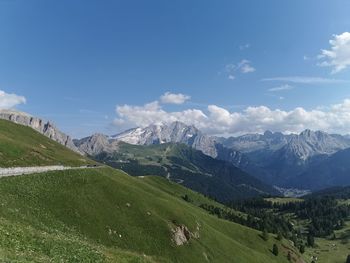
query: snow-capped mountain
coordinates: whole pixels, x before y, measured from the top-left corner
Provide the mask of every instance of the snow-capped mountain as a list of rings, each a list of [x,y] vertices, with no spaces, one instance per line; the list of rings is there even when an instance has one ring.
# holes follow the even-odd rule
[[[146,145],[168,143],[182,143],[192,147],[193,148],[201,151],[205,154],[210,156],[216,158],[218,155],[216,147],[216,143],[214,139],[204,134],[195,127],[193,125],[189,126],[183,123],[179,122],[174,122],[168,125],[165,124],[161,125],[151,125],[147,127],[143,128],[137,128],[128,130],[124,132],[111,137],[113,139],[136,145]]]
[[[204,134],[194,126],[185,124],[180,122],[174,122],[170,124],[154,125],[143,128],[138,128],[130,129],[117,135],[109,136],[97,134],[78,140],[74,140],[75,145],[82,151],[91,156],[95,156],[103,152],[110,153],[118,151],[118,143],[123,142],[135,145],[148,145],[168,143],[178,143],[185,144],[211,157],[226,161],[227,161],[249,173],[251,168],[252,167],[256,167],[248,161],[250,160],[240,152],[226,147],[219,143],[212,137]]]

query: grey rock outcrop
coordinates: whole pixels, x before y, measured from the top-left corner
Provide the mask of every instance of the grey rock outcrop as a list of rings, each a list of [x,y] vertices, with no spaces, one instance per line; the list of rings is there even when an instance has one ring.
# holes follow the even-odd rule
[[[94,135],[78,140],[74,140],[75,145],[79,148],[79,150],[90,156],[95,156],[103,152],[110,153],[114,153],[112,152],[118,151],[119,145],[119,141],[114,139],[112,139],[105,135],[101,134],[94,134]]]
[[[172,233],[173,237],[172,238],[176,245],[179,246],[185,245],[187,243],[192,239],[190,238],[199,239],[200,237],[200,225],[197,221],[197,224],[195,232],[192,233],[188,228],[187,226],[183,225],[178,225],[172,228]]]
[[[39,118],[35,117],[23,112],[12,110],[0,110],[0,119],[7,120],[18,124],[30,127],[49,138],[57,142],[78,153],[82,154],[82,152],[77,148],[73,142],[72,138],[59,130],[53,123],[49,121],[45,121]]]

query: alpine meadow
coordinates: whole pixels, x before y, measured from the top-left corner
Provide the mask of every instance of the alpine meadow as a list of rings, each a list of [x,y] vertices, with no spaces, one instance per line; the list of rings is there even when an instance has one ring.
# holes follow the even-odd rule
[[[0,263],[129,263],[290,263],[350,263],[350,2],[346,0],[229,1],[187,0],[172,1],[110,0],[106,1],[88,0],[0,0]]]

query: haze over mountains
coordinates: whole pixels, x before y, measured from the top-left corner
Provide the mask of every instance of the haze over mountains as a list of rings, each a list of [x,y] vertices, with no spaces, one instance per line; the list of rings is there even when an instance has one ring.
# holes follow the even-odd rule
[[[303,185],[304,179],[301,174],[307,171],[309,168],[319,164],[322,160],[339,151],[350,147],[350,140],[345,136],[334,134],[330,134],[320,131],[305,130],[299,134],[295,134],[285,135],[279,132],[273,133],[268,131],[263,134],[254,134],[244,135],[236,138],[232,137],[227,139],[223,138],[218,139],[224,146],[241,152],[248,157],[250,161],[267,172],[262,174],[261,179],[269,183],[273,183],[282,186],[289,187],[297,185],[305,188],[307,184]]]

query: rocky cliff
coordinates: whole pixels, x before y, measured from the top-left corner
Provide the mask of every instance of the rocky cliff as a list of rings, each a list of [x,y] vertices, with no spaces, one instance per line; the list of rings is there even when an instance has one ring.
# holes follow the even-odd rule
[[[0,110],[0,118],[19,124],[30,127],[51,139],[63,145],[72,150],[81,154],[81,151],[75,146],[71,137],[65,134],[58,129],[53,123],[49,121],[45,121],[39,118],[35,117],[23,112],[12,110]]]

